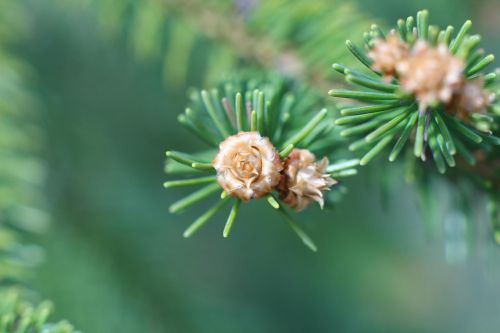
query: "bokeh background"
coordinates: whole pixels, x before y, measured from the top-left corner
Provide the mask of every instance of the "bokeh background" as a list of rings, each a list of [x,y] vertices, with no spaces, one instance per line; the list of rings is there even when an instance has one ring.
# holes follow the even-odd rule
[[[189,40],[189,36],[163,39],[160,46],[146,32],[129,39],[130,22],[113,20],[115,6],[99,6],[99,1],[18,0],[25,12],[26,30],[15,43],[14,52],[30,66],[30,87],[38,102],[41,128],[46,135],[46,161],[50,176],[44,191],[53,222],[51,228],[35,241],[45,248],[45,260],[31,280],[35,290],[55,303],[57,318],[67,318],[85,333],[134,332],[238,333],[323,332],[496,332],[500,326],[500,252],[488,236],[488,223],[481,195],[471,202],[460,201],[457,189],[442,179],[432,178],[432,191],[438,194],[439,201],[426,201],[414,186],[405,182],[403,165],[388,167],[384,160],[362,169],[358,176],[347,181],[349,192],[334,210],[323,213],[311,208],[300,219],[321,250],[311,254],[279,218],[256,202],[244,207],[229,239],[220,237],[224,219],[211,221],[197,236],[185,241],[181,232],[202,211],[196,209],[179,216],[169,215],[167,206],[185,192],[162,189],[162,183],[169,178],[163,173],[164,153],[167,148],[195,152],[201,144],[176,123],[177,114],[184,110],[187,89],[213,83],[215,65],[230,61],[222,55],[207,62],[205,49],[217,49],[219,43],[206,37]],[[500,54],[500,0],[412,0],[345,0],[366,16],[386,26],[423,8],[430,9],[432,22],[460,26],[465,19],[471,18],[488,51]],[[145,51],[148,44],[167,49],[168,56],[156,57]],[[142,14],[145,23],[157,20],[154,10]],[[165,29],[193,29],[171,21]],[[454,207],[467,204],[469,215]],[[196,51],[185,53],[187,42]]]

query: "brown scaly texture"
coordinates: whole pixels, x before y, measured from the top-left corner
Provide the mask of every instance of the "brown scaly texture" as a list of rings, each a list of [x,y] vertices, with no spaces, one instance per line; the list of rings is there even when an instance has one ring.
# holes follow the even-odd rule
[[[283,167],[279,155],[274,147],[268,139],[263,137],[257,132],[241,132],[236,135],[229,137],[221,143],[219,151],[212,164],[217,172],[217,181],[222,188],[230,195],[246,201],[260,198],[270,193],[273,189],[279,183]]]
[[[372,68],[376,71],[378,71],[384,74],[384,81],[389,82],[395,75],[397,66],[400,62],[408,57],[410,53],[409,45],[398,37],[395,30],[391,30],[386,39],[378,39],[374,41],[374,46],[369,52],[369,56],[373,61]]]
[[[311,202],[316,201],[323,209],[324,203],[324,199],[323,192],[338,182],[329,177],[331,176],[325,173],[329,162],[325,156],[321,161],[317,162],[315,157],[310,151],[301,149],[294,149],[285,161],[285,167],[282,179],[279,188],[282,200],[287,204],[298,211],[300,211],[307,207]]]
[[[463,72],[464,66],[464,62],[450,53],[446,45],[441,44],[436,47],[430,47],[425,41],[418,41],[413,48],[410,57],[398,63],[396,69],[403,89],[408,92],[413,94],[421,105],[426,106],[439,102],[446,104],[450,103],[453,95],[457,93],[463,85],[464,79]]]
[[[468,120],[470,113],[485,113],[489,105],[493,102],[495,95],[492,93],[484,89],[484,79],[480,78],[466,82],[458,93],[454,95],[451,103],[447,108],[447,112],[454,113],[463,120]]]

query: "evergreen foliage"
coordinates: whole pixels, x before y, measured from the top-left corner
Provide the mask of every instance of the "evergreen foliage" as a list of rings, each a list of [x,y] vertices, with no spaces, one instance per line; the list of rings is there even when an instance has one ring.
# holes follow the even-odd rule
[[[54,324],[48,322],[47,318],[51,311],[50,303],[43,303],[36,307],[21,301],[18,286],[25,286],[32,267],[38,264],[43,256],[43,251],[36,245],[26,243],[27,234],[38,233],[45,229],[49,219],[44,207],[44,196],[43,189],[46,178],[46,166],[42,158],[44,146],[44,134],[37,124],[40,120],[39,107],[26,82],[26,77],[32,74],[30,67],[8,51],[17,38],[26,33],[25,23],[27,19],[22,7],[15,1],[1,1],[0,6],[0,62],[0,224],[0,333],[69,333],[74,332],[72,326],[65,322]]]
[[[29,303],[22,301],[19,295],[15,290],[3,291],[0,290],[0,332],[5,333],[76,333],[72,326],[66,321],[55,323],[50,322],[48,318],[52,311],[52,305],[47,302],[34,306]]]
[[[357,9],[353,4],[338,0],[333,1],[323,0],[268,0],[257,3],[251,0],[211,0],[207,1],[191,0],[158,0],[136,1],[98,0],[84,3],[91,3],[95,6],[101,26],[111,36],[123,38],[137,56],[142,59],[163,62],[163,73],[166,81],[179,83],[184,82],[189,78],[190,70],[194,65],[191,60],[201,49],[205,54],[208,84],[221,81],[221,73],[228,73],[242,65],[259,67],[277,71],[289,77],[300,78],[323,90],[328,86],[328,81],[336,78],[332,73],[324,70],[333,60],[350,61],[348,53],[336,46],[354,34],[361,34],[365,26],[370,22],[369,17]],[[81,0],[73,0],[72,2],[80,4]]]
[[[353,151],[368,150],[361,160],[363,166],[387,146],[391,144],[393,148],[389,156],[389,161],[395,161],[409,140],[413,146],[414,155],[423,160],[432,157],[439,171],[444,174],[446,167],[456,166],[455,156],[458,152],[469,165],[475,165],[477,161],[474,152],[480,151],[489,152],[500,144],[500,139],[492,133],[499,129],[498,103],[490,104],[485,114],[472,113],[468,120],[460,119],[454,110],[450,110],[442,103],[425,106],[413,96],[403,91],[396,77],[390,83],[382,81],[381,74],[372,68],[373,61],[363,49],[347,40],[347,47],[351,52],[369,71],[356,69],[339,64],[333,64],[334,69],[344,75],[348,84],[354,86],[355,90],[334,89],[330,91],[330,96],[353,99],[365,104],[346,107],[341,110],[343,117],[337,119],[335,124],[343,126],[342,136],[357,139],[348,148]],[[484,77],[485,88],[497,92],[493,87],[497,79],[496,71],[482,75],[482,70],[492,63],[494,55],[484,55],[484,51],[478,48],[481,36],[468,34],[472,22],[468,21],[453,35],[454,28],[450,25],[444,30],[428,25],[428,11],[422,11],[417,14],[416,23],[413,17],[398,21],[397,30],[402,41],[412,46],[419,40],[424,40],[431,45],[446,44],[450,51],[465,61],[465,77],[469,81]],[[363,35],[366,49],[373,48],[375,39],[384,39],[384,33],[375,25],[371,30]],[[488,163],[486,160],[478,163]]]
[[[443,102],[426,104],[404,89],[397,75],[389,80],[374,67],[370,54],[378,40],[387,40],[387,36],[377,24],[363,34],[364,27],[373,21],[350,3],[339,0],[267,0],[256,3],[250,0],[124,0],[72,0],[72,4],[91,4],[107,37],[125,41],[140,60],[163,63],[163,75],[168,84],[179,86],[190,82],[190,74],[203,67],[208,90],[188,90],[188,107],[178,117],[178,122],[201,140],[201,148],[191,153],[167,151],[166,174],[175,178],[164,183],[165,188],[196,187],[195,191],[170,206],[170,213],[180,213],[209,199],[213,203],[186,229],[184,236],[188,238],[230,204],[222,236],[228,237],[244,201],[229,195],[219,184],[212,162],[224,140],[241,132],[256,132],[265,137],[277,148],[280,161],[287,160],[294,148],[307,149],[319,157],[326,156],[331,163],[325,171],[335,180],[358,174],[358,165],[366,165],[390,146],[389,159],[392,163],[403,154],[408,177],[419,189],[424,215],[438,208],[437,196],[429,185],[434,174],[432,169],[423,167],[417,159],[433,161],[439,172],[445,175],[464,203],[468,197],[487,194],[494,238],[500,244],[500,105],[496,97],[484,112],[472,113],[465,119]],[[47,319],[53,308],[47,301],[36,306],[26,302],[30,275],[43,256],[43,250],[26,239],[46,228],[51,216],[46,207],[46,163],[44,159],[45,135],[37,124],[41,118],[39,105],[25,78],[33,74],[30,67],[11,53],[11,44],[29,28],[23,24],[29,22],[18,1],[0,1],[0,320],[0,333],[64,333],[76,332],[66,321],[53,323]],[[434,47],[444,44],[452,55],[464,61],[465,82],[480,82],[487,92],[499,95],[498,71],[485,71],[495,58],[479,48],[481,36],[470,34],[471,22],[467,21],[456,33],[452,26],[442,29],[429,24],[427,11],[420,11],[417,16],[398,21],[396,28],[399,40],[413,48],[420,40]],[[316,252],[317,247],[282,201],[275,187],[273,192],[263,198],[270,212],[276,211],[307,247]],[[346,189],[341,182],[326,193],[327,206],[338,206]],[[330,96],[345,99],[339,107],[326,99],[326,90],[340,78],[339,72],[351,88],[330,90]],[[347,40],[347,51],[339,45],[353,36],[362,36],[363,46]],[[381,172],[377,185],[385,191],[388,184]],[[201,51],[204,55],[204,66],[192,62]],[[335,60],[334,71],[325,70]],[[470,178],[477,187],[468,188]],[[233,72],[229,80],[220,80]],[[354,67],[357,60],[364,67]]]
[[[279,149],[280,158],[286,158],[294,148],[308,149],[318,156],[332,156],[332,153],[342,147],[338,134],[334,132],[333,120],[328,118],[329,111],[321,106],[321,99],[308,90],[300,87],[293,87],[292,82],[274,77],[273,79],[263,80],[240,80],[223,82],[218,87],[211,90],[193,91],[191,95],[191,102],[184,114],[179,115],[179,122],[212,147],[216,147],[226,138],[239,132],[258,132],[264,137],[268,137],[273,145]],[[211,163],[218,151],[213,149],[191,155],[167,150],[168,163],[166,169],[167,173],[185,173],[189,172],[215,174]],[[169,181],[163,185],[168,188],[181,186],[206,185],[199,190],[173,204],[169,209],[173,213],[181,211],[221,190],[217,184],[215,176],[205,176],[197,178]],[[279,199],[273,195],[268,195],[267,200],[272,207],[278,210],[306,245],[316,251],[316,246],[292,220],[284,207],[278,203]],[[360,162],[355,159],[341,161],[337,160],[327,168],[333,178],[349,176],[357,174],[355,167]],[[219,202],[204,214],[187,229],[183,236],[189,237],[221,209],[228,200],[227,194],[223,193]],[[228,235],[242,200],[234,199],[232,210],[224,230],[224,236]],[[334,188],[334,192],[342,191],[340,187]],[[338,159],[339,154],[334,155]]]
[[[29,67],[10,54],[6,50],[16,35],[22,32],[23,27],[5,19],[0,19],[0,30],[5,32],[0,41],[0,104],[1,108],[0,119],[0,181],[2,185],[0,189],[0,284],[6,285],[20,281],[25,272],[25,268],[34,264],[40,257],[40,250],[36,246],[24,244],[20,237],[23,233],[41,231],[47,223],[47,215],[42,208],[43,198],[41,191],[45,178],[45,168],[40,156],[43,145],[43,135],[37,127],[36,103],[25,83],[25,76],[29,74]],[[23,13],[15,2],[5,1],[0,6],[0,13],[11,13],[10,20],[14,17],[22,18]]]

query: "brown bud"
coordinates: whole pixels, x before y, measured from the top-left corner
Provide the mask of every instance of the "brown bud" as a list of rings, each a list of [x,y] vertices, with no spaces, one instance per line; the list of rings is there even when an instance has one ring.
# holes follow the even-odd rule
[[[373,48],[369,52],[369,56],[373,61],[372,68],[376,71],[383,73],[385,81],[390,81],[396,73],[396,68],[399,62],[400,62],[408,57],[410,53],[408,44],[400,39],[397,35],[395,30],[391,30],[390,34],[388,35],[386,39],[375,39]]]
[[[229,137],[221,143],[219,151],[212,164],[217,172],[217,180],[219,184],[228,194],[239,198],[246,201],[254,199],[260,198],[270,193],[280,180],[280,173],[283,167],[279,155],[274,147],[270,142],[268,138],[263,138],[258,132],[241,132],[236,135]]]
[[[464,84],[462,89],[453,96],[452,103],[447,107],[447,111],[455,114],[460,118],[464,120],[468,119],[470,113],[484,113],[487,109],[489,105],[493,102],[495,95],[484,88],[484,79],[481,78],[470,81],[468,81]]]
[[[439,102],[447,104],[451,101],[453,95],[462,87],[464,80],[463,72],[464,66],[464,62],[450,53],[446,45],[441,44],[436,47],[430,47],[425,41],[418,41],[413,48],[411,56],[399,63],[396,69],[403,89],[415,95],[416,99],[424,106]]]
[[[279,188],[282,200],[287,204],[298,211],[302,210],[314,201],[318,202],[323,209],[324,203],[324,199],[323,192],[327,190],[333,185],[338,183],[326,173],[326,169],[329,163],[325,156],[321,161],[317,162],[314,155],[309,150],[294,149],[285,161],[285,167],[282,179]]]

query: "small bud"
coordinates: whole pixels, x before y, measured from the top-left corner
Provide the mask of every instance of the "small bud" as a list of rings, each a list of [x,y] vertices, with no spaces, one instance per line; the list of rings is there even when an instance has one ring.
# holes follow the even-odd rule
[[[294,149],[290,155],[285,160],[285,167],[283,176],[279,188],[282,200],[287,204],[298,211],[302,210],[315,200],[323,209],[324,203],[324,199],[323,192],[338,182],[325,173],[329,162],[325,156],[321,161],[316,162],[315,157],[309,150]]]
[[[270,142],[268,138],[263,138],[258,132],[241,132],[236,135],[229,137],[221,143],[219,151],[212,164],[217,172],[217,181],[222,188],[230,195],[237,197],[245,201],[252,199],[257,199],[269,194],[280,181],[282,165],[279,155],[274,147]]]
[[[454,95],[451,104],[447,107],[447,111],[456,114],[460,119],[467,120],[469,117],[470,113],[485,113],[489,105],[493,102],[495,95],[484,88],[484,80],[480,78],[465,83],[463,87],[458,93]]]
[[[446,45],[441,44],[436,47],[430,47],[425,41],[418,41],[413,48],[411,56],[399,63],[396,69],[403,89],[408,92],[412,93],[421,104],[425,106],[440,102],[446,104],[450,103],[453,95],[462,88],[464,80],[463,72],[464,66],[464,62],[450,53]]]
[[[384,74],[384,80],[388,82],[392,79],[396,72],[396,68],[399,63],[400,62],[408,57],[410,53],[409,45],[400,39],[397,35],[395,30],[391,30],[390,34],[388,35],[386,39],[375,39],[373,48],[369,52],[369,56],[373,61],[372,68],[376,71],[378,71]]]

